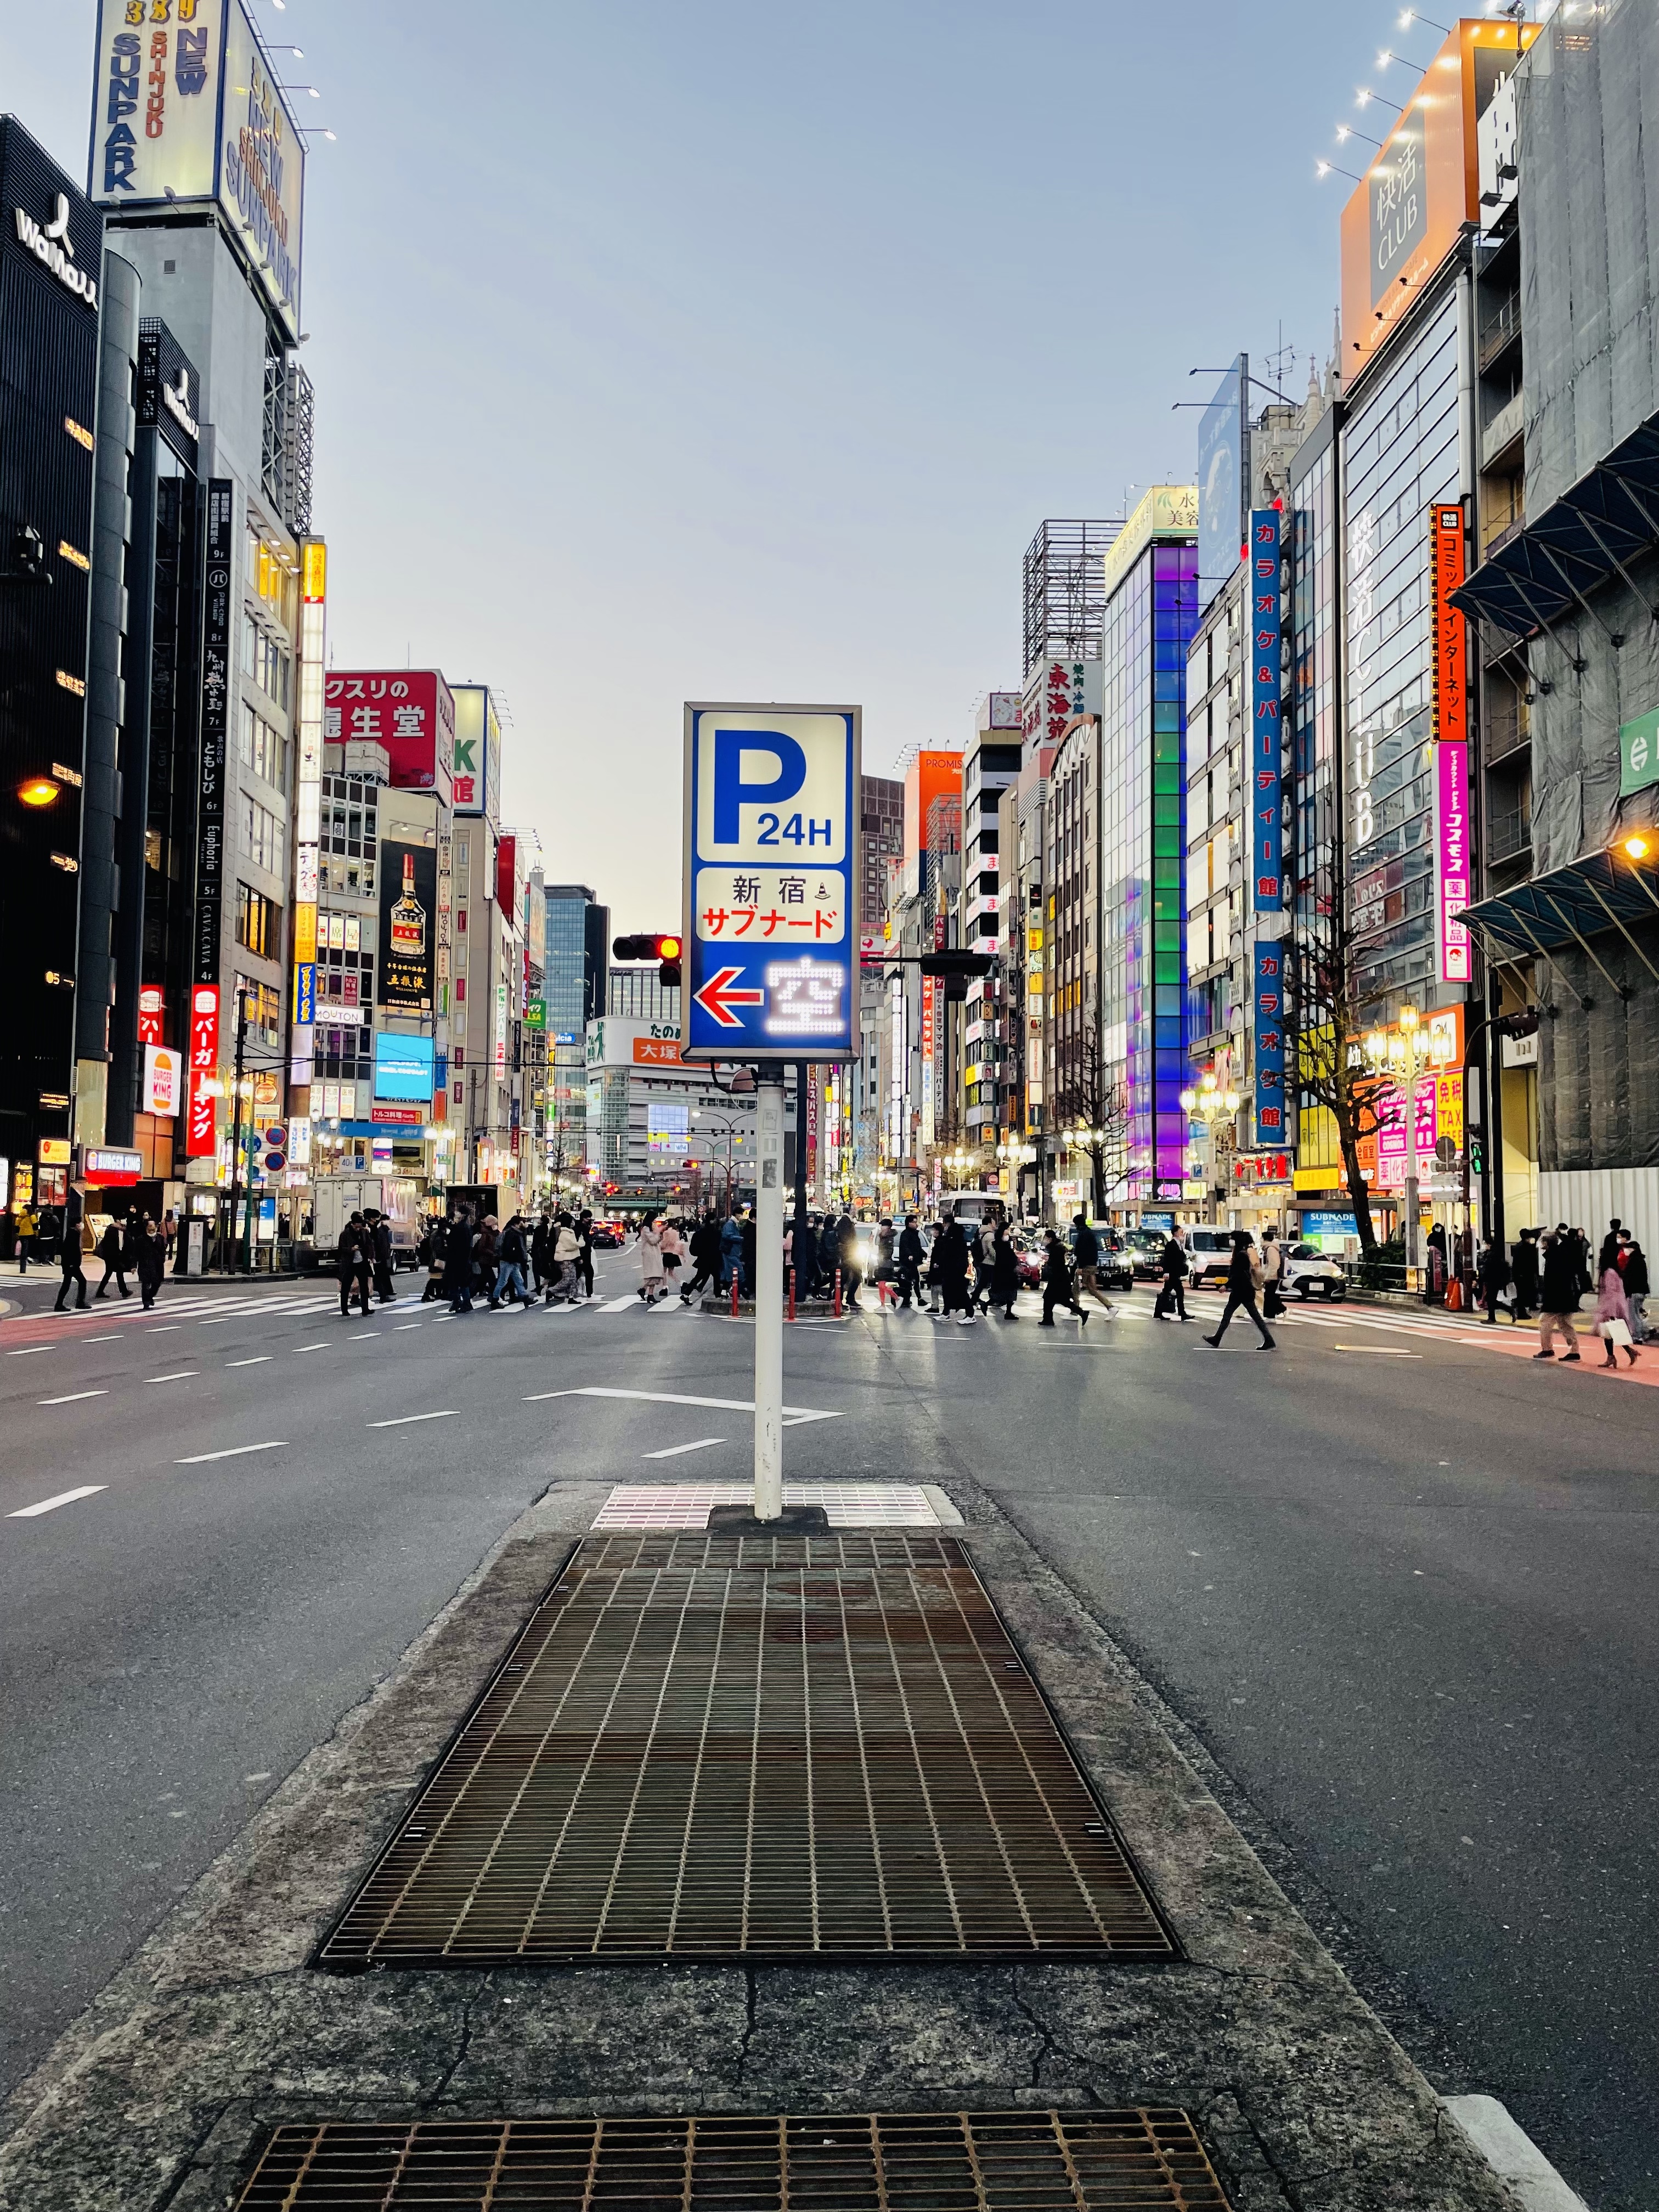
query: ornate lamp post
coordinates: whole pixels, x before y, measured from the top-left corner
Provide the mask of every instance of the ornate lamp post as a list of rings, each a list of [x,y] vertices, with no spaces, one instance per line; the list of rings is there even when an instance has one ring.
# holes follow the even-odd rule
[[[1218,1196],[1225,1196],[1225,1187],[1213,1180],[1218,1169],[1218,1124],[1227,1125],[1234,1121],[1242,1102],[1239,1092],[1223,1089],[1212,1072],[1204,1073],[1197,1087],[1186,1089],[1180,1095],[1180,1104],[1190,1121],[1196,1118],[1203,1122],[1206,1132],[1206,1144],[1211,1164],[1212,1188]]]

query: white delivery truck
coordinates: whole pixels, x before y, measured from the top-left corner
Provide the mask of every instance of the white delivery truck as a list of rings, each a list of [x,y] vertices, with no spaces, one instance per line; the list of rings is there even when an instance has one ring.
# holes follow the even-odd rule
[[[340,1232],[353,1212],[384,1213],[391,1224],[395,1267],[413,1267],[420,1233],[418,1187],[415,1178],[391,1176],[344,1174],[317,1177],[313,1185],[313,1222],[310,1245],[301,1252],[301,1267],[308,1273],[325,1272],[337,1265]]]

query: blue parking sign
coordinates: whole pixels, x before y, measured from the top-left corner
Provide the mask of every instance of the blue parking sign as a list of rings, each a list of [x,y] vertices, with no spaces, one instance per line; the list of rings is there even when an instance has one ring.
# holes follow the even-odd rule
[[[861,711],[859,708],[689,704],[685,710],[685,849],[682,967],[682,1056],[694,1060],[835,1060],[854,1057],[858,1050],[859,973],[858,854]]]

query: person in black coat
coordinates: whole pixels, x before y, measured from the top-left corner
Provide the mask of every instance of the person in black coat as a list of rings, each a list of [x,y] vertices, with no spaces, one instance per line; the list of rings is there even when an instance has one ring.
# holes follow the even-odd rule
[[[1578,1310],[1582,1291],[1582,1263],[1577,1239],[1564,1223],[1545,1243],[1540,1288],[1540,1348],[1534,1358],[1553,1358],[1553,1340],[1558,1328],[1566,1340],[1568,1347],[1562,1364],[1578,1360],[1581,1357],[1571,1316]]]
[[[844,1212],[836,1225],[836,1264],[841,1269],[844,1305],[858,1307],[858,1293],[863,1277],[859,1261],[857,1226],[849,1212]]]
[[[1070,1254],[1063,1239],[1052,1229],[1047,1232],[1045,1261],[1042,1274],[1043,1311],[1039,1327],[1054,1327],[1054,1315],[1056,1306],[1062,1306],[1077,1316],[1081,1328],[1086,1328],[1088,1317],[1073,1293]]]
[[[1513,1316],[1517,1323],[1529,1319],[1538,1308],[1540,1293],[1539,1230],[1523,1229],[1512,1252],[1512,1273],[1514,1292]]]
[[[340,1233],[337,1259],[342,1317],[349,1317],[352,1296],[359,1296],[363,1318],[368,1316],[371,1267],[369,1231],[362,1212],[354,1211]]]
[[[945,1316],[957,1314],[961,1321],[973,1320],[972,1305],[967,1287],[969,1258],[968,1242],[962,1225],[952,1214],[946,1216],[935,1239],[933,1256]]]
[[[1510,1280],[1510,1267],[1502,1243],[1494,1239],[1486,1249],[1481,1256],[1479,1276],[1482,1302],[1486,1308],[1486,1325],[1496,1326],[1496,1305]],[[1521,1317],[1516,1311],[1511,1318],[1517,1320]]]
[[[474,1230],[471,1210],[463,1206],[449,1224],[445,1261],[445,1280],[450,1289],[451,1313],[471,1312],[472,1306]]]
[[[554,1271],[552,1261],[554,1242],[554,1225],[550,1213],[544,1206],[538,1215],[530,1241],[530,1255],[532,1291],[540,1292],[550,1281]]]
[[[1154,1308],[1154,1319],[1169,1319],[1172,1304],[1182,1323],[1189,1320],[1184,1300],[1184,1285],[1188,1272],[1188,1256],[1178,1232],[1172,1231],[1164,1245],[1160,1256],[1163,1281]]]
[[[690,1237],[690,1249],[696,1271],[680,1290],[681,1304],[689,1304],[696,1293],[717,1283],[720,1262],[720,1226],[713,1212],[705,1212]]]
[[[1019,1286],[1018,1256],[1007,1221],[1000,1217],[996,1222],[992,1244],[989,1275],[988,1310],[1001,1309],[1009,1322],[1018,1318],[1014,1310]]]
[[[1232,1231],[1233,1247],[1229,1269],[1226,1304],[1215,1334],[1201,1340],[1206,1344],[1218,1348],[1235,1312],[1243,1310],[1255,1324],[1261,1336],[1260,1350],[1277,1349],[1276,1344],[1258,1307],[1256,1295],[1261,1276],[1261,1266],[1253,1251],[1250,1233],[1242,1229]]]
[[[901,1304],[907,1310],[911,1306],[913,1295],[917,1307],[921,1306],[922,1300],[921,1273],[926,1254],[915,1213],[908,1213],[898,1236],[896,1247],[896,1269]]]
[[[103,1263],[103,1276],[93,1296],[95,1300],[103,1297],[112,1274],[115,1278],[121,1296],[125,1298],[131,1295],[125,1279],[125,1273],[133,1262],[133,1255],[115,1220],[112,1218],[97,1243],[97,1255]]]
[[[373,1271],[376,1297],[381,1303],[394,1302],[396,1295],[393,1277],[394,1250],[390,1222],[379,1210],[370,1210],[367,1217],[368,1233],[368,1255]]]
[[[140,1287],[143,1310],[151,1310],[164,1277],[166,1252],[164,1234],[147,1214],[137,1224],[134,1236],[133,1263]]]

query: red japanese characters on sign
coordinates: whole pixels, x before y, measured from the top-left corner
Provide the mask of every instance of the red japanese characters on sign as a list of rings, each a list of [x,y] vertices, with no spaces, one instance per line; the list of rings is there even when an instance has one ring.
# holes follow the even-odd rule
[[[216,1149],[215,1097],[219,1043],[219,990],[216,985],[196,985],[191,991],[186,1154],[191,1158],[211,1156]]]
[[[325,678],[324,736],[325,744],[373,743],[385,748],[393,787],[439,791],[447,804],[452,795],[455,720],[454,701],[444,678],[434,671],[329,672]]]
[[[159,1046],[164,1042],[164,1004],[163,993],[160,986],[143,986],[140,990],[138,1006],[137,1041],[144,1045]]]
[[[700,870],[696,928],[699,940],[823,944],[840,943],[845,937],[843,878],[815,870]]]

